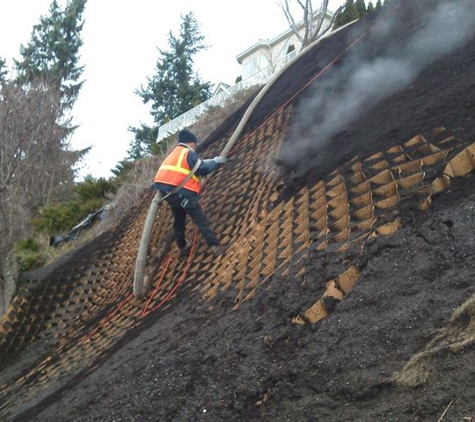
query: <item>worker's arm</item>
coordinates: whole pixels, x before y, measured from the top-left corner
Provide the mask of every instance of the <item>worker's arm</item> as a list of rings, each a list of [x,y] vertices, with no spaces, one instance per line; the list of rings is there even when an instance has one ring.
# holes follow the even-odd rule
[[[221,160],[217,160],[216,158],[210,159],[201,160],[201,163],[197,170],[195,174],[198,176],[205,176],[215,171],[219,164],[224,164],[223,158],[221,156]],[[190,151],[187,158],[188,164],[192,169],[196,163],[198,159],[198,154],[194,151]]]

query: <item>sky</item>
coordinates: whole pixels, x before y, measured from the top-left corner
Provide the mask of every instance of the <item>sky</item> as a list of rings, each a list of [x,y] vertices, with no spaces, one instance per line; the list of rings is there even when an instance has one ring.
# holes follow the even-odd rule
[[[231,7],[229,2],[210,0],[174,0],[165,2],[157,0],[118,1],[114,0],[88,0],[83,17],[84,25],[82,32],[83,45],[80,51],[80,64],[85,66],[83,74],[84,83],[72,113],[73,123],[79,126],[70,139],[72,150],[93,147],[82,163],[78,173],[79,181],[89,173],[96,178],[112,176],[111,170],[126,157],[133,135],[127,128],[138,127],[143,123],[152,125],[149,105],[144,105],[135,91],[147,85],[147,78],[154,75],[156,62],[159,57],[158,49],[169,51],[168,36],[170,32],[178,37],[181,21],[181,16],[193,12],[208,48],[195,56],[195,70],[202,79],[216,85],[221,81],[232,85],[240,73],[240,66],[235,57],[262,39],[271,39],[288,29],[288,25],[278,0],[240,0]],[[48,16],[52,0],[0,0],[0,57],[4,58],[11,68],[14,59],[20,59],[19,48],[29,42],[33,26],[39,23],[41,16]],[[329,9],[334,11],[345,0],[330,0]],[[56,0],[63,9],[68,0]],[[320,5],[320,1],[314,1],[314,8]]]

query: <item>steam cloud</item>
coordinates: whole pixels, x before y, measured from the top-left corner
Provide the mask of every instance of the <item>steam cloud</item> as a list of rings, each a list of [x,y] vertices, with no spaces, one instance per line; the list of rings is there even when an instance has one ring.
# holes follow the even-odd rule
[[[420,10],[415,10],[424,20],[419,30],[412,35],[403,46],[389,51],[387,55],[372,61],[360,62],[356,56],[345,67],[333,69],[325,87],[319,87],[320,91],[314,98],[310,98],[302,104],[298,113],[299,119],[295,124],[293,138],[282,159],[283,164],[293,167],[302,158],[318,151],[334,136],[343,129],[342,125],[356,120],[364,112],[388,96],[406,87],[431,63],[468,41],[475,34],[475,2],[471,0],[453,0],[441,4],[433,11],[426,10],[429,2],[425,2],[425,7]],[[332,91],[344,76],[349,74],[349,81],[345,91],[335,98]],[[370,37],[377,37],[388,31],[387,23],[373,28]],[[322,116],[317,123],[310,110],[316,110]],[[397,25],[392,28],[397,31]]]

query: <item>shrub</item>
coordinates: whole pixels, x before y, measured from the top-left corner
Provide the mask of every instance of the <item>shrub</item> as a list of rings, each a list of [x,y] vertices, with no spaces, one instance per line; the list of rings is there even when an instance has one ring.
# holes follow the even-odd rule
[[[95,179],[89,175],[84,181],[75,185],[73,193],[69,199],[63,202],[42,208],[38,211],[37,216],[32,221],[32,225],[36,233],[44,233],[50,235],[67,232],[73,227],[90,214],[98,210],[108,202],[108,196],[116,193],[117,189],[116,184],[103,178]]]
[[[46,260],[46,255],[42,251],[41,245],[36,240],[29,238],[30,239],[23,240],[16,243],[14,247],[15,252],[20,269],[21,272],[27,271],[38,267],[44,264]]]

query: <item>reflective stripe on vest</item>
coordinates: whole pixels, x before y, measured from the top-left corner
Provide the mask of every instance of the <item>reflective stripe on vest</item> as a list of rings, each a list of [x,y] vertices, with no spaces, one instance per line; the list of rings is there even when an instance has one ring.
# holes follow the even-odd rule
[[[189,173],[190,173],[191,169],[188,164],[187,157],[190,150],[189,148],[182,146],[177,146],[165,159],[156,174],[154,181],[160,183],[164,183],[173,186],[179,186]],[[194,175],[185,184],[183,187],[196,193],[200,193],[201,187],[200,178]]]

